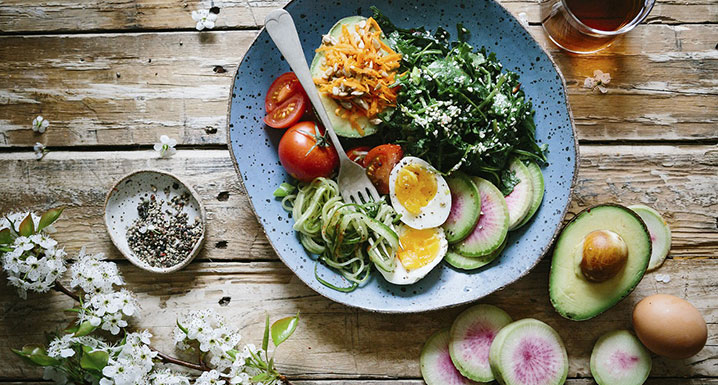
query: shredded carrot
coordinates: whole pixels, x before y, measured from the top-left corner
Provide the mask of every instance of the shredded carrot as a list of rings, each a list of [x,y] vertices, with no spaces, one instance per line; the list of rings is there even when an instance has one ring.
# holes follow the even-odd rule
[[[324,42],[315,52],[324,54],[320,68],[323,74],[313,79],[320,92],[334,99],[340,105],[335,111],[336,115],[348,120],[353,128],[361,135],[365,134],[357,120],[361,117],[371,119],[388,107],[395,107],[398,87],[389,88],[395,81],[395,73],[400,64],[401,56],[393,50],[381,40],[382,32],[379,26],[373,18],[368,18],[362,28],[357,24],[351,26],[343,25],[339,36]]]

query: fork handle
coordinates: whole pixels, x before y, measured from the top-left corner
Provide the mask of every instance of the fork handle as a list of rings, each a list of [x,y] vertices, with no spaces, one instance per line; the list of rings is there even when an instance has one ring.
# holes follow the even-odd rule
[[[265,28],[303,87],[327,132],[333,145],[337,152],[340,159],[348,158],[334,130],[326,110],[324,107],[311,75],[310,70],[305,57],[294,22],[290,14],[285,9],[278,9],[269,13],[265,19]]]

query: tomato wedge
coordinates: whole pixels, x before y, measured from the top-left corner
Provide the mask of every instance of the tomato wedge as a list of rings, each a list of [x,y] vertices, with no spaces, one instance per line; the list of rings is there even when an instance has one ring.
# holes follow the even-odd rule
[[[360,146],[351,149],[347,151],[347,156],[353,161],[357,163],[363,167],[367,167],[366,166],[364,161],[370,149],[370,146]]]
[[[272,111],[280,105],[296,92],[304,92],[296,76],[293,72],[288,72],[281,75],[276,79],[273,82],[270,86],[265,97],[265,111],[268,113]]]
[[[286,128],[291,126],[298,122],[303,115],[309,103],[308,98],[303,91],[292,95],[286,100],[271,111],[265,116],[264,121],[268,126],[275,128]]]
[[[373,148],[368,153],[364,161],[367,175],[377,189],[380,194],[389,194],[389,178],[392,170],[400,161],[403,157],[403,151],[399,145],[391,144],[385,144]]]

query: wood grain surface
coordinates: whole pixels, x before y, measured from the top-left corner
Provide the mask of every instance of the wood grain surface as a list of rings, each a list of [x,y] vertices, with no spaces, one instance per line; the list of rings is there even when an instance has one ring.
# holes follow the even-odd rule
[[[270,10],[288,3],[284,0],[215,0],[221,10],[215,31],[195,32],[191,11],[210,6],[210,0],[0,0],[0,214],[15,209],[42,210],[60,205],[67,206],[54,235],[73,257],[82,246],[118,261],[130,289],[138,294],[143,310],[135,325],[152,330],[156,347],[172,351],[171,334],[176,313],[199,307],[214,307],[240,328],[246,342],[259,342],[265,311],[275,319],[302,311],[300,329],[278,352],[278,361],[296,385],[421,385],[418,358],[422,344],[432,332],[447,326],[464,307],[420,314],[386,315],[364,312],[331,302],[311,290],[278,260],[255,217],[225,147],[227,97],[235,70]],[[541,30],[538,4],[533,0],[500,0],[515,16],[525,12],[531,34],[548,50],[564,74],[581,144],[580,170],[567,220],[585,207],[604,202],[648,204],[663,213],[673,232],[671,255],[662,268],[647,275],[627,300],[595,319],[581,323],[564,320],[555,313],[548,300],[548,258],[522,280],[482,301],[504,307],[515,319],[534,316],[556,328],[565,341],[570,359],[569,385],[593,385],[587,360],[597,336],[615,328],[630,328],[631,308],[642,297],[659,292],[686,298],[698,307],[709,325],[709,344],[696,356],[679,362],[655,357],[648,385],[718,385],[718,188],[718,0],[659,0],[646,22],[598,55],[570,56],[551,44]],[[163,277],[144,273],[122,259],[109,240],[103,225],[103,203],[108,188],[125,174],[144,167],[170,171],[197,190],[208,211],[207,241],[201,255],[186,269]],[[0,283],[0,384],[42,383],[42,372],[21,362],[8,348],[44,341],[44,333],[62,329],[72,318],[61,311],[73,303],[60,294],[30,295],[27,301],[19,300],[12,289]],[[163,134],[179,139],[180,150],[173,158],[161,159],[149,148]],[[612,75],[607,95],[593,93],[581,86],[596,68]],[[49,119],[52,125],[43,136],[30,131],[31,120],[39,114]],[[37,141],[46,144],[51,152],[37,162],[31,148]],[[656,282],[656,273],[671,275],[670,283]]]
[[[182,145],[225,144],[227,97],[236,66],[256,35],[256,31],[135,33],[117,33],[23,36],[0,36],[0,73],[5,74],[0,95],[0,147],[31,146],[37,141],[57,146],[128,145],[148,145],[156,142],[162,133],[177,138]],[[539,26],[530,27],[531,32],[554,56],[566,79],[580,141],[718,140],[718,93],[715,75],[718,71],[718,24],[704,25],[641,25],[608,51],[596,55],[584,56],[567,55],[550,44]],[[596,68],[612,74],[609,94],[597,95],[583,87],[583,82]],[[31,121],[39,113],[50,120],[52,129],[40,138],[29,129]]]

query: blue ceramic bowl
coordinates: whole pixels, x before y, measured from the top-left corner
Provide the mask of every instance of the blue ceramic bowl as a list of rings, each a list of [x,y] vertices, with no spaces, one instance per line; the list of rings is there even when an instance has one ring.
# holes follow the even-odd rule
[[[459,21],[471,31],[470,43],[477,47],[484,46],[495,52],[505,68],[518,72],[525,91],[534,104],[538,140],[549,145],[549,165],[543,170],[546,183],[544,202],[529,224],[510,234],[507,247],[499,258],[484,268],[470,272],[456,270],[443,263],[415,285],[399,286],[389,284],[376,272],[367,284],[350,293],[339,292],[324,286],[315,279],[315,258],[304,250],[292,228],[293,221],[271,194],[281,183],[290,180],[278,161],[277,146],[283,131],[266,127],[263,123],[265,92],[275,77],[290,70],[265,30],[260,33],[244,57],[234,78],[228,120],[228,142],[235,166],[248,193],[256,215],[272,245],[283,262],[308,285],[319,293],[337,302],[367,310],[391,313],[422,312],[472,302],[508,285],[528,273],[548,250],[559,229],[568,206],[576,172],[578,156],[573,123],[562,76],[549,56],[511,14],[493,0],[418,2],[374,0],[320,2],[308,0],[295,0],[285,8],[293,15],[309,63],[324,33],[339,19],[354,14],[371,16],[370,6],[375,5],[401,27],[424,26],[432,30],[439,26],[453,32]],[[320,264],[318,271],[323,278],[339,285],[343,282],[335,273]]]

